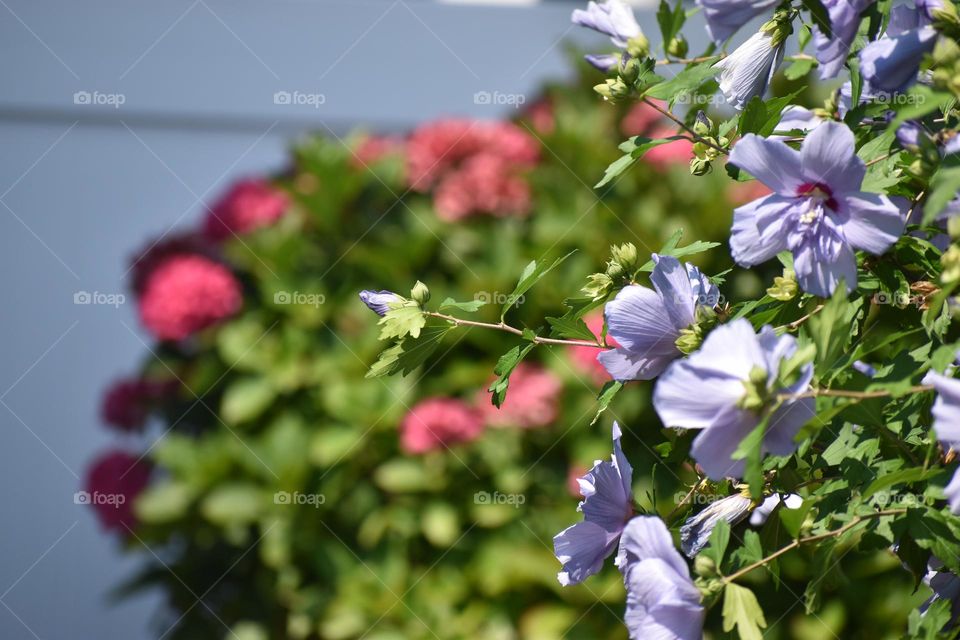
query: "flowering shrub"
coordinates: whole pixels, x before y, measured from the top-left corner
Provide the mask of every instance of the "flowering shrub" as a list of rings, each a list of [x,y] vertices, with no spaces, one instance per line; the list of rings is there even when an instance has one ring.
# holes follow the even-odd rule
[[[105,395],[104,414],[126,459],[91,471],[86,488],[99,518],[145,567],[123,589],[160,588],[167,606],[157,620],[157,636],[165,638],[354,638],[622,638],[616,605],[624,595],[615,575],[595,576],[601,586],[560,587],[550,536],[570,523],[582,486],[569,480],[609,453],[609,429],[592,426],[595,393],[609,378],[597,360],[595,344],[604,324],[599,308],[587,317],[597,336],[524,357],[511,379],[511,393],[498,408],[490,404],[491,354],[513,347],[515,334],[465,328],[432,356],[375,364],[412,371],[404,378],[366,377],[382,346],[372,310],[389,317],[405,284],[427,278],[438,301],[466,290],[477,294],[467,305],[503,305],[531,254],[576,252],[549,274],[551,288],[537,287],[512,312],[520,326],[530,326],[559,307],[585,271],[606,258],[609,238],[626,234],[639,244],[655,244],[680,228],[710,241],[725,233],[729,196],[724,175],[707,176],[692,187],[685,163],[642,164],[597,196],[591,188],[596,167],[614,162],[629,105],[598,105],[585,86],[552,87],[516,122],[444,121],[420,125],[408,135],[386,138],[363,132],[343,140],[310,138],[293,149],[289,166],[275,177],[247,178],[196,216],[192,224],[152,240],[132,259],[131,284],[148,332],[156,338],[138,371],[125,372],[130,383]],[[654,488],[649,470],[658,457],[630,436],[624,446],[637,467],[635,492]],[[625,426],[654,420],[648,396],[618,401],[617,415]],[[469,214],[450,216],[440,194],[465,183]],[[705,274],[730,266],[720,254],[696,256]],[[522,199],[500,199],[504,184],[521,185]],[[435,317],[421,329],[421,338],[450,323]],[[497,171],[469,173],[476,159],[496,165]],[[754,291],[758,283],[746,278],[740,285]],[[670,121],[656,111],[655,126]]]
[[[611,378],[597,393],[594,422],[613,421],[613,455],[577,478],[583,500],[552,540],[562,586],[574,589],[618,575],[623,586],[622,619],[630,638],[694,639],[735,633],[744,640],[772,637],[956,638],[960,632],[960,481],[953,448],[960,445],[960,386],[955,377],[959,333],[953,323],[960,284],[960,226],[960,135],[960,18],[952,0],[916,0],[909,3],[835,0],[697,0],[713,42],[701,56],[688,57],[684,3],[662,1],[657,16],[662,42],[653,47],[625,3],[611,0],[573,11],[572,22],[607,35],[616,51],[585,58],[607,77],[593,88],[609,106],[633,105],[620,126],[630,138],[618,146],[624,155],[608,165],[596,189],[617,190],[661,149],[684,149],[655,159],[656,166],[681,161],[701,180],[726,180],[733,201],[722,214],[734,269],[713,272],[704,257],[726,266],[717,242],[697,233],[684,245],[679,232],[652,243],[615,231],[605,269],[591,274],[577,258],[555,247],[520,271],[511,290],[491,309],[488,301],[433,296],[423,282],[394,291],[378,324],[387,346],[369,374],[407,374],[457,358],[444,352],[451,339],[480,328],[509,337],[488,388],[494,406],[507,408],[529,394],[527,361],[557,349],[573,349],[582,372],[587,349]],[[539,317],[518,301],[554,297],[556,273],[580,272],[579,288]],[[806,85],[843,76],[844,84],[813,109]],[[633,402],[651,397],[654,414],[635,422],[627,418]],[[767,20],[738,46],[728,46],[751,19]],[[774,80],[786,61],[790,90]],[[638,440],[655,456],[640,466]],[[703,207],[693,219],[716,219]],[[667,132],[652,111],[673,123]]]

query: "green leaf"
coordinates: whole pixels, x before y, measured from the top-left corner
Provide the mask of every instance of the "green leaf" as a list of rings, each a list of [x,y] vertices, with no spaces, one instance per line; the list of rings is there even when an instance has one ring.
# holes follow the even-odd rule
[[[712,65],[719,57],[698,64],[689,66],[672,78],[657,84],[646,91],[646,96],[666,100],[674,100],[679,97],[692,93],[705,82],[715,76],[720,71]]]
[[[256,485],[235,483],[223,485],[214,489],[201,503],[201,512],[206,519],[215,524],[223,526],[246,523],[256,520],[261,513],[267,497],[262,489]]]
[[[719,519],[709,537],[709,543],[707,547],[701,551],[701,554],[713,560],[718,569],[721,567],[729,542],[731,534],[730,525],[725,519]]]
[[[639,136],[633,137],[621,144],[619,148],[623,150],[626,154],[608,166],[601,181],[596,184],[593,188],[601,188],[620,175],[645,153],[652,148],[671,142],[684,139],[684,136],[676,135],[665,138],[656,139]]]
[[[940,472],[939,469],[926,470],[919,467],[904,469],[878,477],[864,491],[861,499],[866,500],[878,492],[898,484],[915,482]]]
[[[785,69],[784,74],[787,79],[794,81],[807,76],[816,65],[816,61],[812,59],[804,58],[793,60],[790,66]]]
[[[134,507],[138,520],[148,524],[154,524],[170,522],[182,517],[186,512],[193,498],[193,491],[185,483],[173,481],[167,481],[154,484],[145,489],[136,499]]]
[[[367,373],[365,378],[374,378],[399,372],[404,376],[408,375],[425,362],[435,351],[447,333],[455,328],[445,321],[434,318],[430,318],[417,338],[408,337],[383,351]]]
[[[730,632],[736,627],[741,640],[762,640],[763,634],[760,629],[766,627],[766,622],[761,607],[752,591],[734,583],[728,583],[724,589],[723,620],[723,631]]]
[[[596,338],[581,318],[553,317],[545,318],[551,327],[551,337],[555,337],[569,339],[574,339],[595,342]]]
[[[490,386],[488,390],[492,395],[491,402],[499,408],[505,400],[509,383],[509,377],[515,368],[532,349],[536,346],[532,341],[526,344],[514,347],[500,357],[495,367],[494,372],[498,377]]]
[[[403,338],[409,335],[415,338],[419,336],[420,331],[426,322],[426,317],[417,304],[408,305],[389,310],[378,323],[382,328],[379,336],[379,340],[388,340],[392,338]]]
[[[524,270],[515,288],[503,306],[501,312],[501,321],[503,320],[507,312],[516,302],[522,296],[528,291],[540,280],[553,269],[572,255],[576,251],[574,250],[550,263],[545,257],[535,261],[531,261]]]
[[[867,172],[861,188],[864,191],[874,193],[887,193],[893,187],[899,183],[902,177],[902,173],[898,166],[900,153],[898,152],[884,159],[874,163],[867,167]]]
[[[608,381],[603,386],[598,396],[598,409],[593,419],[590,424],[592,425],[596,423],[600,417],[607,409],[614,398],[624,386],[623,382],[617,381]]]
[[[923,225],[932,224],[935,219],[960,192],[960,167],[941,167],[933,176],[930,186],[930,194],[927,198],[924,206]]]
[[[269,379],[259,377],[241,378],[233,383],[226,389],[221,401],[221,414],[225,422],[232,425],[251,420],[262,414],[273,402],[278,394]]]
[[[458,310],[472,313],[477,311],[488,303],[486,300],[480,299],[475,299],[470,301],[460,302],[455,301],[453,298],[448,297],[440,304],[439,309],[441,311]]]
[[[678,229],[662,247],[657,253],[661,256],[670,256],[679,258],[704,252],[721,245],[720,243],[712,242],[696,241],[684,247],[677,247],[683,233],[683,229]],[[652,259],[641,266],[638,271],[643,272],[652,272],[655,265]]]
[[[675,37],[682,27],[686,17],[681,1],[677,1],[676,6],[672,11],[666,0],[661,0],[656,16],[661,33],[664,47]]]

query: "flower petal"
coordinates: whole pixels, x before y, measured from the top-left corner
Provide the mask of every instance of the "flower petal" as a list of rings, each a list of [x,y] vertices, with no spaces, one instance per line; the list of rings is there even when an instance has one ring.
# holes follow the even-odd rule
[[[654,290],[638,285],[631,285],[622,289],[613,300],[606,304],[604,311],[609,333],[624,350],[644,356],[668,355],[678,353],[674,344],[680,330],[672,321],[663,299]]]
[[[659,293],[664,307],[675,328],[680,329],[686,328],[694,322],[696,299],[687,269],[676,258],[669,256],[659,256],[654,253],[653,258],[655,265],[650,277],[655,290]]]
[[[617,566],[624,572],[628,564],[637,563],[649,559],[659,559],[665,562],[677,574],[689,579],[689,570],[683,558],[675,548],[673,538],[663,521],[659,518],[654,516],[638,516],[631,519],[624,528],[621,538],[617,561]]]
[[[765,139],[754,134],[746,134],[733,148],[730,155],[730,162],[749,173],[778,194],[789,196],[795,196],[799,187],[803,184],[801,154],[781,141]]]
[[[596,356],[612,379],[619,381],[638,380],[651,380],[659,376],[673,361],[683,355],[674,345],[675,352],[669,355],[651,355],[636,353],[620,348],[602,351]]]
[[[733,404],[717,415],[714,421],[709,425],[694,439],[691,454],[710,479],[719,481],[727,477],[741,478],[745,467],[745,460],[734,460],[732,456],[742,442],[759,423],[755,414],[740,409]]]
[[[900,238],[904,231],[905,221],[898,207],[887,196],[863,192],[844,196],[843,202],[849,218],[842,226],[843,233],[847,240],[853,247],[878,255],[882,254]]]
[[[787,249],[786,238],[782,231],[783,223],[790,208],[797,205],[796,199],[772,194],[745,204],[734,210],[730,241],[731,254],[735,262],[743,266],[753,266],[774,258],[781,251]],[[760,226],[761,221],[765,225],[761,233]]]
[[[650,558],[633,565],[626,577],[627,601],[624,618],[631,640],[701,640],[705,611],[700,602],[700,594],[689,578],[676,574],[668,564],[659,558]]]
[[[566,586],[579,583],[602,569],[604,561],[614,550],[619,532],[609,532],[593,522],[583,521],[565,529],[554,537],[554,553],[563,565],[563,570],[557,575],[561,585]]]
[[[866,170],[864,162],[855,155],[855,140],[852,132],[845,124],[830,121],[823,123],[808,134],[801,146],[802,172],[805,182],[815,184],[826,184],[831,188],[835,196],[847,192],[859,192]]]
[[[848,244],[822,231],[821,236],[804,243],[793,252],[798,283],[805,292],[822,297],[830,297],[842,279],[848,291],[852,291],[857,285],[857,272],[855,254]]]
[[[931,384],[936,388],[937,396],[932,410],[933,420],[933,427],[938,439],[948,446],[955,446],[960,445],[960,380],[936,373],[929,373],[924,379],[924,383]]]

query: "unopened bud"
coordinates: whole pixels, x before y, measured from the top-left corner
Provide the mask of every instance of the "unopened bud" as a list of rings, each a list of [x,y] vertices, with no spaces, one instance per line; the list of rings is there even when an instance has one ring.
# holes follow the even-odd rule
[[[774,299],[781,301],[788,301],[794,298],[799,291],[798,284],[795,279],[795,271],[788,269],[784,269],[783,276],[775,277],[773,286],[767,289],[767,294]]]
[[[689,48],[687,41],[682,35],[678,35],[669,42],[667,49],[667,54],[672,57],[677,58],[682,58],[687,55]]]
[[[421,305],[425,304],[430,298],[430,293],[428,288],[425,284],[418,280],[411,291],[411,298]]]
[[[613,245],[610,249],[612,260],[621,265],[625,270],[629,270],[635,267],[638,260],[638,253],[636,247],[630,242],[619,245]]]
[[[701,109],[697,114],[693,127],[693,132],[700,136],[707,136],[713,131],[713,123]]]
[[[701,176],[709,174],[712,170],[712,166],[711,161],[703,158],[695,158],[690,161],[690,174],[697,176]]]
[[[643,33],[641,33],[627,41],[626,51],[635,58],[641,58],[646,57],[649,53],[649,41]]]

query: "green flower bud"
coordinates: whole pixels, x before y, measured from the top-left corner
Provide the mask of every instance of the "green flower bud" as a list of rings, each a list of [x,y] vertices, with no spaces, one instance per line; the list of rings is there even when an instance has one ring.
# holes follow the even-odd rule
[[[620,77],[613,79],[608,79],[602,84],[598,84],[593,89],[607,100],[614,102],[619,99],[629,96],[632,90]]]
[[[430,293],[428,288],[425,284],[418,280],[411,291],[411,298],[417,302],[421,306],[425,304],[430,298]]]
[[[795,279],[795,274],[793,270],[788,269],[784,269],[783,276],[774,277],[774,285],[766,290],[767,294],[774,299],[781,301],[788,301],[794,298],[800,290]]]
[[[941,262],[943,267],[943,271],[941,275],[941,282],[946,285],[952,284],[960,281],[960,248],[956,245],[951,245],[941,258]]]
[[[666,52],[670,56],[676,58],[683,58],[687,55],[689,48],[687,41],[682,35],[678,35],[669,42]]]
[[[719,577],[716,564],[714,560],[702,554],[696,556],[694,563],[694,570],[697,575],[707,578]]]
[[[702,342],[702,331],[698,325],[693,325],[681,330],[679,335],[675,342],[676,347],[684,354],[689,354],[695,352],[700,346]]]
[[[612,278],[617,278],[624,273],[624,267],[619,263],[613,260],[607,262],[606,274]]]
[[[701,176],[709,174],[712,170],[712,165],[710,160],[699,158],[694,158],[690,163],[690,171],[692,175]]]
[[[640,34],[628,40],[626,50],[633,58],[643,58],[648,56],[649,52],[649,41],[643,33]]]
[[[605,297],[613,285],[613,279],[605,273],[595,273],[588,276],[588,283],[580,289],[581,291],[595,300]]]
[[[714,124],[701,109],[697,115],[694,124],[692,128],[695,133],[700,136],[703,137],[710,135],[713,130]]]
[[[626,60],[626,62],[620,65],[619,72],[620,77],[627,83],[631,84],[635,83],[639,76],[642,69],[641,61],[637,58],[631,57]]]
[[[638,259],[638,252],[634,244],[628,242],[621,245],[613,245],[610,249],[612,260],[624,268],[624,270],[631,270],[637,265]]]

